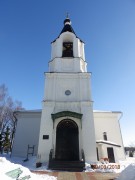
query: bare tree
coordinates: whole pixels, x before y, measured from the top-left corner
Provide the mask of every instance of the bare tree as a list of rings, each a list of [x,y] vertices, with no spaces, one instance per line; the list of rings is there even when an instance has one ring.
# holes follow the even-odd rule
[[[10,135],[11,145],[13,141],[13,140],[16,127],[17,120],[14,115],[14,111],[21,110],[25,108],[22,108],[22,103],[19,101],[13,101],[13,100],[8,94],[8,88],[4,85],[6,84],[2,84],[1,86],[0,84],[0,133],[2,134],[6,131],[7,127],[10,128]]]
[[[5,110],[6,104],[6,100],[7,96],[6,98],[7,94],[7,89],[5,85],[3,84],[1,85],[0,86],[0,130],[2,130],[3,121],[4,121],[5,111],[6,109]]]
[[[129,154],[129,157],[134,157],[135,153],[135,141],[134,141],[130,142],[130,143],[126,148],[125,146],[125,151],[128,156]]]

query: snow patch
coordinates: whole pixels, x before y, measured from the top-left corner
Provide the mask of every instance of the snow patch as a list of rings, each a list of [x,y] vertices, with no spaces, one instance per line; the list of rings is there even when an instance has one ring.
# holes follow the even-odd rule
[[[23,178],[22,177],[30,175],[31,178],[29,179],[36,180],[56,180],[57,178],[53,176],[45,175],[39,175],[32,173],[31,172],[29,169],[19,164],[16,164],[12,163],[9,161],[4,157],[0,157],[0,179],[6,180],[10,180],[13,179],[9,177],[4,173],[7,173],[8,172],[16,169],[19,168],[23,171],[21,175],[20,174],[19,178]]]
[[[130,164],[129,166],[125,168],[117,179],[118,180],[135,180],[135,164]]]

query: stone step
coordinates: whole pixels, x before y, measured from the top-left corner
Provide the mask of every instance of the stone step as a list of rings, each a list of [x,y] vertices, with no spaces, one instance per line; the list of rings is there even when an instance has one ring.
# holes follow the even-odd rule
[[[85,170],[85,162],[83,161],[62,161],[53,160],[49,161],[49,169],[56,170],[66,171],[75,172],[83,172],[81,171]]]

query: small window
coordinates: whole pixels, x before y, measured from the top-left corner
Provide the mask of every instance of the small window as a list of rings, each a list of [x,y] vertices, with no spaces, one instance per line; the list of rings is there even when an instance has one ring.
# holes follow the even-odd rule
[[[107,133],[105,132],[103,132],[103,139],[107,141]]]
[[[73,43],[71,42],[64,42],[63,45],[63,50],[62,57],[73,57]]]

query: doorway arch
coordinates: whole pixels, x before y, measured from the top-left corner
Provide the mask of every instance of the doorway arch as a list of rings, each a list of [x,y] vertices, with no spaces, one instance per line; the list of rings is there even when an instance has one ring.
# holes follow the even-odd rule
[[[65,119],[61,121],[60,121],[57,126],[56,133],[56,145],[55,158],[58,160],[75,161],[79,160],[79,140],[78,125],[73,120],[69,119]]]

